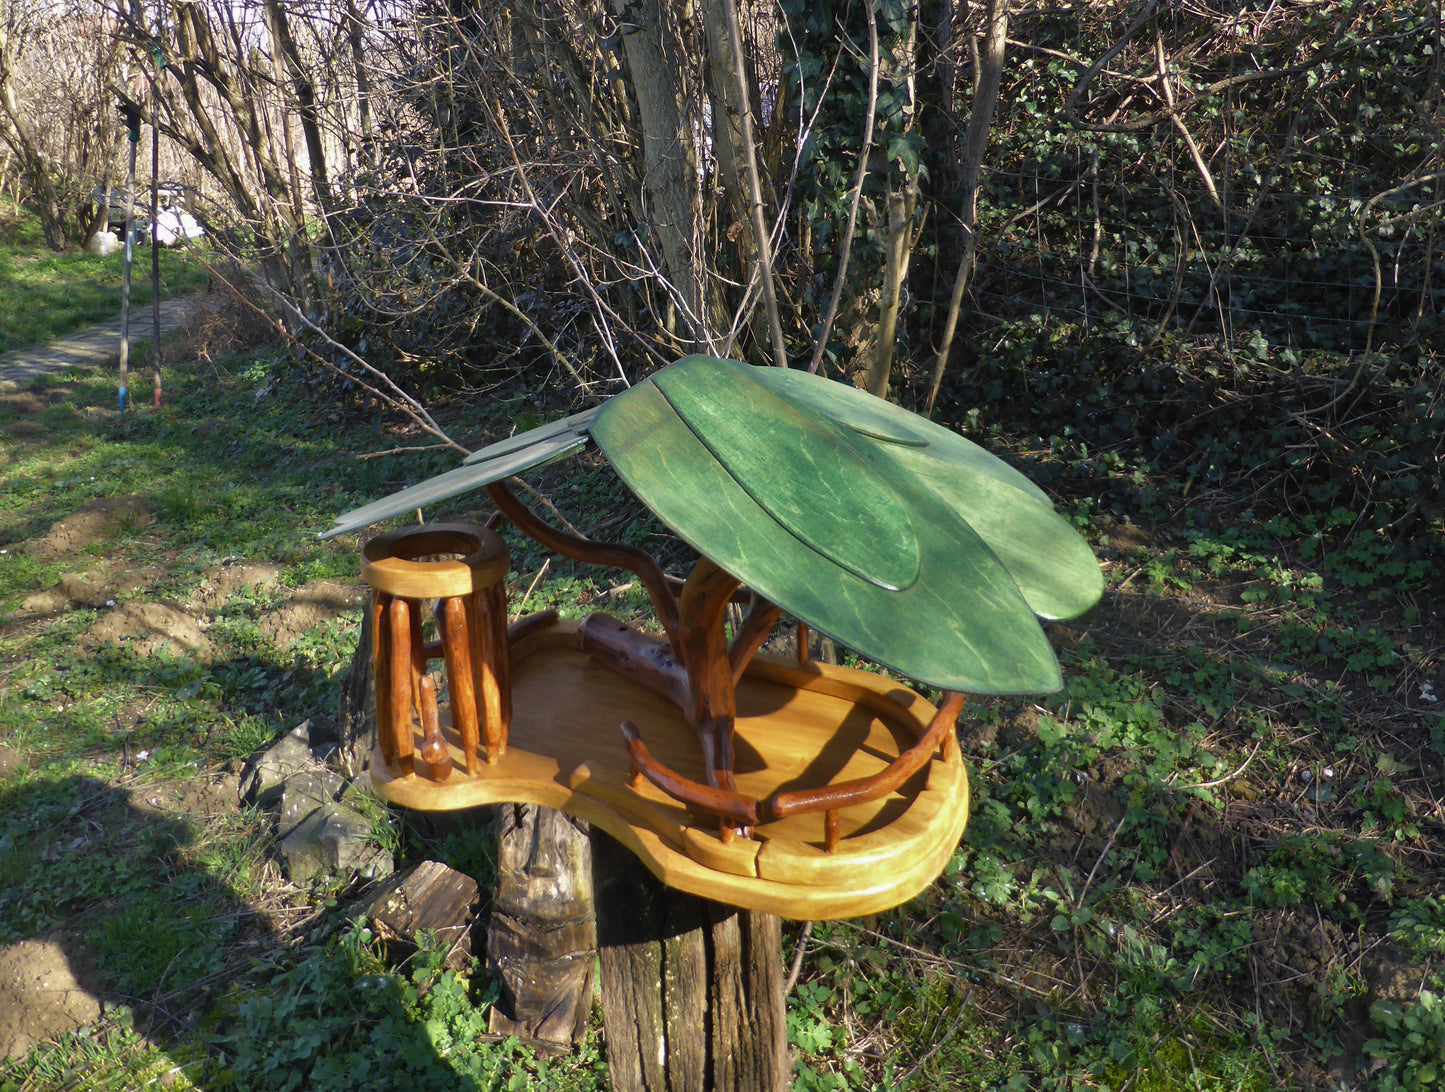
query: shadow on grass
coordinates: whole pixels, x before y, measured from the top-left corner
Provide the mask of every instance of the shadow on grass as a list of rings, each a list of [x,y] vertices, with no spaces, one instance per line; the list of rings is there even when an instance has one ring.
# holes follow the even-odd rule
[[[485,1029],[486,1005],[469,996],[465,980],[441,968],[442,953],[420,952],[400,974],[387,970],[367,930],[339,915],[320,929],[308,924],[308,939],[277,929],[278,918],[265,913],[255,870],[266,844],[220,838],[202,821],[184,821],[162,814],[150,804],[157,786],[139,782],[116,786],[86,775],[0,788],[0,935],[12,951],[53,958],[58,946],[80,986],[105,1006],[108,1020],[82,1034],[92,1043],[105,1043],[106,1030],[134,1025],[164,1057],[140,1066],[180,1072],[198,1088],[415,1089],[422,1080],[465,1090],[500,1087],[513,1071],[530,1066],[511,1042],[472,1048]],[[72,996],[68,1008],[39,993],[15,992],[8,982],[0,993],[0,1027],[41,1039],[70,1032],[96,1017],[95,1003]],[[74,1036],[0,1067],[0,1078],[35,1077],[66,1058],[68,1088],[76,1080]],[[118,1057],[103,1048],[89,1087],[116,1087]],[[448,1062],[446,1055],[465,1043],[466,1055]]]

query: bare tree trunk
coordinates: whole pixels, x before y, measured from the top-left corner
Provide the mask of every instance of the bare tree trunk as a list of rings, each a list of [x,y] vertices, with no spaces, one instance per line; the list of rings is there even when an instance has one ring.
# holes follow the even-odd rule
[[[874,356],[868,378],[868,390],[877,397],[886,398],[889,386],[899,312],[915,237],[912,220],[917,196],[916,180],[910,178],[901,186],[889,192],[887,200],[887,227],[883,292],[880,301]]]
[[[757,261],[757,233],[753,221],[747,188],[742,117],[747,104],[740,102],[738,82],[732,73],[744,60],[734,53],[723,0],[709,0],[702,7],[708,54],[707,72],[712,110],[713,151],[726,203],[726,221],[720,233],[735,242],[737,257],[737,275],[740,280],[746,278]],[[752,337],[756,345],[766,344],[768,335],[763,323],[764,316],[754,314]]]
[[[330,219],[333,203],[331,197],[326,153],[321,136],[313,82],[292,36],[286,12],[278,0],[266,0],[266,6],[276,38],[277,48],[285,60],[297,99],[299,117],[307,151],[311,184],[318,208],[326,225],[328,236],[334,240]],[[299,201],[301,186],[293,181]]]
[[[753,114],[735,0],[710,0],[704,5],[713,89],[713,137],[726,187],[731,182],[729,197],[738,223],[751,229],[746,250],[751,252],[752,261],[742,263],[761,284],[774,366],[788,367],[772,267],[770,231],[767,224],[752,121]],[[747,193],[743,195],[739,166],[746,171]]]
[[[372,119],[370,74],[363,50],[363,29],[366,24],[354,1],[346,0],[347,33],[352,59],[363,151],[360,157],[367,167],[374,169],[377,165],[377,148]]]
[[[930,390],[924,412],[931,415],[947,364],[963,296],[971,280],[977,248],[978,181],[988,136],[997,102],[1005,54],[1011,0],[988,0],[984,15],[985,35],[983,47],[978,53],[979,69],[964,150],[962,179],[964,188],[963,229],[963,250],[955,277],[947,313],[945,329],[935,362]]]
[[[917,234],[913,221],[919,189],[918,173],[905,167],[902,178],[892,184],[887,194],[884,255],[885,261],[883,290],[880,300],[873,359],[869,368],[867,388],[879,398],[886,398],[891,373],[899,314],[910,261]],[[912,130],[916,123],[916,101],[915,72],[917,61],[917,20],[910,20],[907,36],[893,49],[892,64],[894,70],[905,75],[910,94],[904,123],[899,128],[904,131]]]
[[[63,250],[66,243],[61,202],[50,177],[45,158],[16,97],[12,76],[14,68],[13,45],[5,28],[0,25],[0,110],[4,124],[0,128],[0,135],[12,148],[21,163],[23,175],[28,178],[37,213],[40,217],[46,245],[57,251]]]
[[[272,0],[267,0],[265,7],[268,32],[271,39],[271,48],[269,54],[273,77],[277,123],[281,134],[281,143],[290,180],[290,203],[297,225],[304,223],[305,211],[298,158],[295,152],[285,91],[285,67],[282,57],[281,33],[278,28],[278,20],[281,16],[279,4]]]
[[[622,39],[639,111],[643,140],[645,205],[652,234],[662,251],[666,274],[672,285],[688,331],[684,339],[695,349],[711,349],[715,332],[706,302],[706,268],[697,234],[694,212],[698,187],[697,160],[687,107],[685,52],[677,20],[682,13],[664,0],[613,0],[614,11],[624,21]]]

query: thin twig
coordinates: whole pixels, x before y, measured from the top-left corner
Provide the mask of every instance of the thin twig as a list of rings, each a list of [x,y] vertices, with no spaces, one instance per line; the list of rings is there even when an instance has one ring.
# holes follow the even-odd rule
[[[381,451],[360,454],[355,457],[361,461],[387,456],[406,453],[432,451],[437,450],[450,449],[448,444],[435,444],[433,445],[407,446],[393,448]]]
[[[535,589],[548,571],[552,559],[548,557],[544,562],[518,604],[515,612],[517,617],[524,615],[526,605]]]
[[[514,477],[508,481],[516,485],[538,502],[574,536],[585,539],[590,538],[590,536],[585,535],[570,522],[566,518],[549,498],[521,479]]]
[[[811,938],[814,922],[809,920],[803,923],[797,947],[783,992],[785,998],[790,996],[799,978],[809,939]]]
[[[1116,824],[1114,829],[1091,869],[1085,881],[1075,902],[1075,910],[1082,908],[1083,902],[1095,878],[1098,869],[1111,849],[1128,817],[1126,812]]]
[[[1170,119],[1181,135],[1211,200],[1217,209],[1223,211],[1223,204],[1211,172],[1196,142],[1179,113],[1173,112]],[[1167,74],[1167,62],[1162,31],[1156,21],[1155,30],[1156,62],[1160,81],[1166,103],[1172,112],[1175,106],[1175,97]]]
[[[839,266],[829,304],[818,334],[812,358],[808,368],[809,374],[816,374],[827,346],[843,290],[851,253],[862,189],[866,177],[875,124],[880,61],[876,13],[871,3],[865,6],[868,18],[870,45],[869,94],[866,112],[864,137],[859,151],[859,158],[839,260]]]
[[[1263,741],[1257,742],[1254,748],[1239,767],[1231,773],[1220,778],[1209,781],[1182,786],[1178,786],[1179,789],[1188,790],[1215,787],[1230,782],[1241,775],[1250,765],[1261,748]]]

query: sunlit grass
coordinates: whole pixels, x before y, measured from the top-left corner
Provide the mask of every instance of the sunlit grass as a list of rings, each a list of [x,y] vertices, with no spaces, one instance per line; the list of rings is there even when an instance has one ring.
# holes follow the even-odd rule
[[[28,345],[50,341],[86,324],[113,318],[120,310],[124,265],[124,250],[104,257],[75,251],[57,254],[44,247],[36,218],[26,210],[18,218],[0,213],[0,352]],[[205,284],[206,273],[198,259],[179,249],[161,249],[160,286],[162,299],[197,290]],[[150,248],[135,250],[131,278],[131,304],[140,313],[152,303]]]

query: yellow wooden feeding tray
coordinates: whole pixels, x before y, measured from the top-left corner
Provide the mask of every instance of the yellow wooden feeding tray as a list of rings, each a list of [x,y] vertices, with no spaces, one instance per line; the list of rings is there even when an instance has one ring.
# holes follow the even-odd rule
[[[491,531],[463,525],[421,525],[374,538],[363,551],[363,572],[373,587],[379,738],[371,779],[382,796],[406,806],[437,811],[513,800],[555,807],[599,825],[631,848],[669,886],[736,906],[807,919],[859,916],[905,902],[935,878],[959,842],[969,809],[968,784],[954,731],[963,693],[1040,693],[1060,686],[1057,662],[1035,618],[1072,618],[1098,600],[1103,580],[1086,545],[1026,478],[956,434],[849,387],[799,373],[690,356],[601,406],[480,451],[459,468],[339,518],[329,537],[486,485],[500,512],[531,538],[570,558],[633,571],[653,601],[661,635],[644,634],[600,613],[576,625],[543,614],[505,624],[506,548]],[[642,501],[702,555],[685,582],[669,578],[642,550],[567,536],[538,519],[504,484],[505,477],[579,451],[593,440]],[[872,660],[947,692],[940,708],[881,674],[758,654],[785,610],[797,620],[801,651],[813,626]],[[447,702],[426,666],[444,661]],[[748,610],[729,632],[726,620],[733,603]]]

